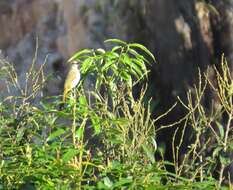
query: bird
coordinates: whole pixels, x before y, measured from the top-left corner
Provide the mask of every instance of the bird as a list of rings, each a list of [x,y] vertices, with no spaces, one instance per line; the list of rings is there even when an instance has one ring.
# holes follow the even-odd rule
[[[69,92],[70,91],[77,86],[80,80],[81,76],[80,70],[78,62],[72,62],[69,70],[64,84],[63,101],[64,102],[65,102],[67,95]]]

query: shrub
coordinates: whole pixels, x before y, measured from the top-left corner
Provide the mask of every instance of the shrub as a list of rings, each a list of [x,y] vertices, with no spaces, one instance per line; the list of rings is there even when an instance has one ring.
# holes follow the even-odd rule
[[[17,75],[13,67],[4,61],[5,66],[1,68],[4,72],[10,88],[18,88],[19,96],[8,96],[0,102],[0,189],[134,189],[212,189],[216,187],[221,187],[224,178],[223,171],[229,163],[229,157],[227,153],[231,148],[230,128],[232,105],[231,97],[232,83],[227,66],[223,63],[221,75],[216,69],[218,88],[214,86],[205,74],[204,85],[200,76],[200,85],[194,88],[194,93],[188,92],[188,105],[179,99],[180,103],[187,109],[188,114],[181,120],[160,128],[156,128],[155,122],[164,117],[174,108],[176,104],[164,114],[153,119],[150,110],[150,103],[143,101],[147,90],[147,85],[143,85],[139,98],[135,98],[132,92],[135,85],[147,78],[148,73],[147,66],[154,58],[150,51],[142,45],[133,43],[129,44],[118,39],[112,39],[105,42],[117,44],[108,51],[103,49],[86,49],[76,53],[70,58],[69,62],[76,61],[81,65],[82,78],[76,89],[71,92],[66,102],[61,102],[61,97],[43,97],[38,104],[34,104],[34,100],[39,96],[47,80],[43,74],[43,65],[36,71],[34,61],[26,76],[26,86],[18,85]],[[193,141],[188,147],[182,162],[179,162],[179,145],[173,148],[174,163],[170,163],[164,160],[157,161],[154,156],[156,151],[163,157],[161,149],[157,148],[156,139],[156,131],[169,127],[173,127],[182,123],[183,135],[188,124],[192,127],[192,137]],[[207,113],[201,102],[208,83],[220,97],[220,106],[216,112]],[[220,160],[220,171],[218,179],[214,179],[212,174],[216,167],[216,157]],[[223,110],[228,114],[227,126],[223,128],[221,117]],[[172,165],[175,169],[175,173],[166,171],[166,165]],[[91,81],[93,85],[88,89],[84,86]],[[177,129],[173,137],[173,142],[177,137]],[[217,128],[212,127],[212,123],[216,123]],[[181,146],[184,135],[179,140]],[[211,149],[206,155],[207,146]]]

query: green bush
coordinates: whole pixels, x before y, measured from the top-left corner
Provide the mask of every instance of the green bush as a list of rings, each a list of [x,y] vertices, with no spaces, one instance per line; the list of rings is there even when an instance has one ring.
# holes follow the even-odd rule
[[[43,74],[43,64],[39,70],[35,69],[35,61],[27,72],[25,86],[20,86],[17,79],[17,75],[13,67],[7,63],[1,68],[10,88],[15,88],[19,90],[19,96],[8,96],[0,102],[0,189],[213,189],[221,186],[223,179],[223,170],[228,164],[229,156],[222,156],[221,152],[226,152],[231,148],[229,132],[229,125],[224,130],[217,115],[205,114],[201,101],[207,83],[212,84],[206,77],[204,86],[195,87],[195,94],[187,93],[190,101],[187,106],[180,100],[189,113],[181,120],[158,129],[156,129],[155,122],[168,115],[175,105],[167,112],[152,120],[149,103],[143,101],[147,90],[146,84],[142,89],[139,98],[135,99],[132,92],[135,85],[147,78],[148,73],[147,66],[150,62],[154,62],[154,56],[142,45],[134,43],[128,44],[115,38],[105,42],[115,44],[111,50],[97,49],[85,49],[73,55],[68,62],[77,61],[81,66],[82,78],[76,89],[71,92],[66,102],[61,102],[61,97],[45,97],[37,104],[33,103],[40,93],[46,83],[46,79]],[[163,158],[161,149],[156,147],[156,131],[169,127],[173,127],[182,121],[186,124],[191,122],[195,141],[190,145],[181,164],[177,152],[180,147],[174,147],[174,164],[163,160],[157,161],[154,156],[157,150]],[[227,74],[222,75],[218,74],[219,88],[214,88],[224,100],[221,108],[231,112],[232,108],[232,103],[226,93],[231,91],[232,82]],[[206,127],[211,121],[217,122],[219,131],[211,128],[214,135],[214,139],[212,155],[205,157],[203,149],[210,144],[208,137],[204,143],[200,140],[206,133]],[[215,168],[214,160],[217,156],[220,160],[221,167],[219,180],[213,179],[212,174]],[[173,165],[176,173],[171,173],[166,170],[166,165]],[[93,85],[90,89],[83,88],[90,79]],[[187,125],[183,125],[184,132]],[[172,138],[176,139],[176,132]],[[184,140],[181,136],[180,143]]]

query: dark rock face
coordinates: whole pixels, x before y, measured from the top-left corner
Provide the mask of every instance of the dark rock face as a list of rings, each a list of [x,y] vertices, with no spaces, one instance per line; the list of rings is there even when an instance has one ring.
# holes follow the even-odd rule
[[[228,62],[233,66],[233,42],[232,44],[233,38],[233,21],[232,23],[233,17],[233,1],[225,1],[225,2],[214,0],[213,3],[219,13],[219,17],[214,17],[212,20],[214,39],[214,45],[215,51],[217,56],[220,57],[223,52],[227,58]]]
[[[187,91],[197,80],[198,67],[203,72],[205,71],[210,61],[212,54],[212,42],[210,25],[208,15],[208,11],[204,10],[204,3],[194,3],[197,1],[181,1],[183,0],[174,1],[170,0],[156,1],[150,0],[152,1],[148,1],[147,7],[146,20],[149,31],[146,40],[146,42],[149,46],[156,54],[159,64],[153,72],[150,83],[155,86],[155,90],[159,90],[159,110],[155,110],[156,115],[166,112],[176,101],[178,96],[185,101]],[[169,128],[158,133],[158,142],[166,143],[166,150],[165,155],[166,159],[171,160],[173,159],[172,152],[172,137],[176,128]],[[158,125],[170,124],[182,118],[186,113],[184,107],[180,105],[173,110],[166,119],[160,121]],[[189,136],[186,134],[182,145],[180,154],[185,151],[182,147],[187,147],[187,145],[190,141]],[[189,135],[191,129],[188,128],[186,132]],[[180,139],[179,137],[180,131],[177,138]]]
[[[220,20],[222,24],[218,24],[213,28],[211,28],[210,21],[210,12],[204,3],[198,2],[194,0],[190,1],[179,0],[175,2],[170,0],[151,0],[144,2],[139,0],[133,1],[125,1],[121,0],[110,2],[105,0],[101,1],[90,0],[86,1],[82,0],[73,0],[69,1],[61,0],[44,0],[38,1],[34,0],[30,1],[24,0],[1,1],[0,8],[0,31],[1,35],[0,40],[0,48],[16,66],[18,73],[24,72],[26,67],[30,64],[35,51],[37,37],[38,39],[38,64],[42,64],[46,55],[50,56],[47,63],[49,72],[64,67],[60,66],[49,66],[52,64],[58,65],[64,63],[66,59],[76,51],[88,47],[98,47],[103,46],[103,41],[108,38],[115,37],[130,41],[136,41],[144,44],[152,50],[160,64],[153,67],[154,74],[153,79],[158,81],[156,88],[163,89],[167,89],[168,93],[172,96],[180,95],[188,86],[194,82],[195,70],[199,67],[204,71],[215,53],[214,44],[218,44],[222,49],[218,48],[219,52],[224,51],[228,56],[231,62],[232,52],[232,25],[231,21],[232,15],[232,3],[215,3],[219,9],[222,16]],[[53,89],[51,93],[58,93],[58,90]]]

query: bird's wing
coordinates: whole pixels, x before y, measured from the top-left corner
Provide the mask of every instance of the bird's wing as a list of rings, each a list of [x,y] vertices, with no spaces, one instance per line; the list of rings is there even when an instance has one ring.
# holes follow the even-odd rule
[[[73,87],[72,82],[73,81],[77,79],[78,70],[77,72],[77,70],[73,70],[71,69],[68,74],[65,82],[65,88],[67,88],[69,90]]]
[[[79,70],[73,69],[72,69],[68,72],[64,86],[63,101],[65,101],[67,93],[73,88],[77,85],[80,79],[80,74]]]

